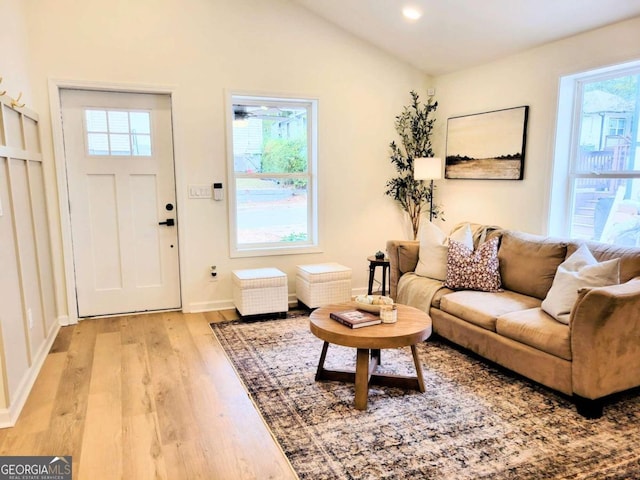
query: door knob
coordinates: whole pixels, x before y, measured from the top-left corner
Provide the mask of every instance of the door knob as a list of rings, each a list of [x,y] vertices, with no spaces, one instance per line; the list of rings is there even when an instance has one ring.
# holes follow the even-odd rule
[[[169,218],[165,220],[167,221],[161,222],[159,222],[159,225],[174,226],[175,224],[175,222],[173,218]]]

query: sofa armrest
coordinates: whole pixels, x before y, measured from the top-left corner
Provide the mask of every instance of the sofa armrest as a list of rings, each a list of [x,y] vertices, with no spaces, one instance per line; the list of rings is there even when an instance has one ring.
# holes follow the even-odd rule
[[[397,240],[387,240],[386,248],[390,263],[390,296],[395,299],[397,294],[397,285],[400,278],[404,273],[414,271],[418,262],[419,241]]]
[[[580,290],[578,299],[572,312],[570,322],[572,355],[573,359],[572,374],[573,389],[574,393],[587,399],[595,399],[640,385],[640,276],[620,285]]]

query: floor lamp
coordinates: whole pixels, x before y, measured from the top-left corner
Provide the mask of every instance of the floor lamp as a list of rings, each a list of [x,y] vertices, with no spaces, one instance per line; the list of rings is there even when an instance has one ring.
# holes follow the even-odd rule
[[[430,221],[433,221],[433,194],[434,180],[441,179],[443,178],[442,173],[442,159],[437,157],[423,157],[414,159],[414,178],[417,180],[430,180],[430,189],[431,193],[430,198]]]

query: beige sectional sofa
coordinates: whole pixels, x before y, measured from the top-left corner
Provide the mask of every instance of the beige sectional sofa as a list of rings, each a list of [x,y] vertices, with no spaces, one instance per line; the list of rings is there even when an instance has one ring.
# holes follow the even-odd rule
[[[481,236],[478,231],[491,232],[482,241],[493,236],[500,236],[498,254],[502,290],[497,292],[466,290],[453,291],[443,286],[443,282],[419,276],[414,273],[418,261],[419,241],[387,241],[387,251],[390,259],[391,297],[429,312],[435,333],[492,361],[553,389],[574,397],[579,413],[593,419],[601,415],[605,397],[640,385],[640,248],[626,248],[597,243],[586,243],[598,263],[620,257],[620,284],[604,287],[581,289],[570,315],[569,324],[563,324],[542,310],[541,305],[552,285],[558,266],[580,246],[576,241],[545,238],[514,231],[480,229],[476,225],[474,238],[477,245]]]

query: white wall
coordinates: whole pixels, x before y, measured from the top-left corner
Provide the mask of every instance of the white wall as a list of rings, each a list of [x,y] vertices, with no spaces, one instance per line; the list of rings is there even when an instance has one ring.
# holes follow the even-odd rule
[[[31,89],[28,68],[28,46],[27,29],[25,21],[25,4],[20,0],[0,0],[0,17],[2,21],[2,28],[0,28],[0,43],[3,49],[0,59],[0,76],[3,80],[0,84],[0,92],[6,90],[8,95],[15,99],[22,91],[24,100],[31,101]]]
[[[437,154],[445,156],[446,118],[523,105],[530,105],[524,177],[524,181],[441,180],[437,199],[443,204],[449,226],[467,220],[537,233],[546,233],[553,161],[559,81],[561,76],[618,63],[640,59],[640,17],[631,20],[552,43],[501,60],[436,78],[435,85],[440,106],[437,116],[438,131],[435,150]]]
[[[59,328],[55,304],[51,254],[41,152],[37,116],[27,109],[13,108],[15,103],[29,102],[31,89],[28,68],[28,41],[23,4],[20,0],[1,0],[0,5],[0,16],[3,20],[0,36],[3,53],[0,57],[0,93],[6,90],[6,94],[0,95],[0,304],[0,428],[14,424]]]
[[[49,78],[90,81],[174,86],[175,150],[183,194],[188,183],[226,182],[225,117],[225,89],[304,95],[319,98],[319,137],[320,225],[323,254],[233,259],[228,258],[227,203],[181,198],[180,219],[184,239],[182,260],[186,275],[183,285],[186,310],[228,307],[231,299],[231,269],[274,265],[289,274],[289,292],[295,291],[295,264],[335,260],[353,268],[353,287],[366,288],[368,268],[365,257],[384,247],[387,239],[409,236],[396,205],[383,194],[385,182],[394,174],[388,158],[388,143],[395,138],[394,118],[409,101],[409,90],[424,92],[429,78],[419,71],[344,33],[287,0],[96,0],[80,2],[69,0],[26,0],[34,110],[40,111],[45,140],[44,155],[53,157],[47,82]],[[208,281],[209,265],[217,265],[219,281],[212,283]],[[60,285],[64,282],[61,256],[56,259],[56,276]],[[59,230],[54,237],[54,249],[59,253],[62,247]],[[64,311],[65,293],[58,293],[59,306]],[[55,172],[48,171],[48,181],[55,184]]]
[[[354,288],[365,288],[367,277],[366,256],[383,247],[387,238],[408,238],[408,228],[395,204],[383,194],[385,182],[395,173],[388,160],[388,143],[396,138],[392,120],[408,102],[411,88],[423,93],[431,78],[354,38],[287,0],[170,0],[162,1],[93,0],[84,3],[70,0],[26,0],[28,42],[19,42],[20,51],[28,43],[30,75],[33,93],[30,106],[41,114],[45,158],[53,158],[47,82],[49,78],[174,87],[175,147],[180,183],[180,220],[182,229],[185,306],[186,310],[227,307],[231,298],[231,269],[274,265],[289,274],[289,290],[293,293],[295,264],[336,260],[354,269]],[[434,142],[436,154],[445,156],[446,118],[521,105],[530,105],[524,181],[441,180],[436,194],[445,211],[445,229],[464,219],[541,233],[546,232],[559,76],[640,58],[640,18],[549,44],[496,62],[435,78],[436,94],[439,105]],[[185,198],[186,184],[226,180],[225,89],[313,96],[320,99],[320,224],[324,254],[230,259],[228,255],[227,203]],[[57,285],[64,285],[61,234],[57,229],[53,237]],[[52,166],[45,175],[55,202],[55,173]],[[64,288],[58,292],[59,316],[66,315]],[[208,266],[218,265],[218,282],[208,282]],[[54,229],[59,221],[54,211]]]

